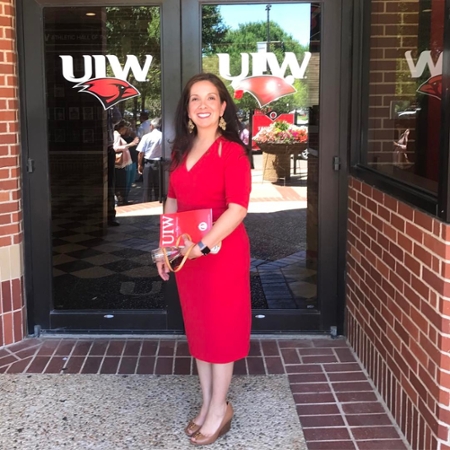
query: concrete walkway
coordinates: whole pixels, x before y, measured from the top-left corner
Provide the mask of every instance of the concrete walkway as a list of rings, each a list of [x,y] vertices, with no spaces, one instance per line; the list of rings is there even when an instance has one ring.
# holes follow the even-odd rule
[[[200,406],[198,392],[198,378],[194,376],[156,375],[101,375],[27,374],[13,375],[3,374],[0,378],[1,403],[0,448],[11,450],[30,450],[38,448],[56,450],[65,448],[80,450],[117,450],[121,449],[146,450],[181,450],[193,448],[183,431],[188,419],[194,417]],[[254,450],[265,449],[281,449],[306,450],[306,446],[287,378],[279,375],[260,377],[236,376],[230,389],[229,400],[234,406],[234,414],[231,431],[209,448],[234,450],[242,448]]]

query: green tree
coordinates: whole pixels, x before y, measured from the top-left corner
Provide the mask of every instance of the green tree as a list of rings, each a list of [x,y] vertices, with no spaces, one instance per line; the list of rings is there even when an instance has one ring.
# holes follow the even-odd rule
[[[138,89],[142,96],[118,104],[122,109],[129,108],[133,110],[135,117],[137,110],[149,109],[151,116],[159,116],[161,112],[161,48],[160,25],[160,7],[133,6],[135,7],[106,7],[107,17],[106,23],[107,35],[107,53],[116,55],[121,63],[125,63],[126,55],[135,55],[143,64],[146,55],[152,55],[153,59],[146,82],[137,82],[130,73],[127,80]]]
[[[153,59],[146,82],[136,82],[130,72],[128,81],[135,85],[142,95],[120,103],[119,107],[123,109],[132,109],[136,117],[136,111],[145,109],[149,110],[151,116],[161,115],[161,47],[160,8],[155,6],[142,6],[124,7],[106,7],[107,17],[106,23],[107,35],[107,53],[116,55],[123,65],[127,55],[136,55],[142,64],[146,55],[152,55]],[[206,5],[202,9],[202,36],[203,54],[210,54],[215,53],[216,47],[223,39],[228,30],[224,23],[218,6]],[[112,77],[112,72],[107,74]]]
[[[202,10],[202,51],[203,55],[210,55],[217,52],[217,46],[221,44],[229,29],[224,23],[220,11],[220,7],[217,5],[203,5]]]

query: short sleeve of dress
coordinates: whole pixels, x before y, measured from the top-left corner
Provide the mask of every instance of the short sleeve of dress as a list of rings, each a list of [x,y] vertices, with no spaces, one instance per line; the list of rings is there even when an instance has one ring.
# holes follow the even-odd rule
[[[251,188],[251,168],[249,159],[243,148],[239,144],[232,142],[228,142],[224,147],[225,169],[225,192],[227,205],[231,203],[235,203],[247,208],[249,203]]]

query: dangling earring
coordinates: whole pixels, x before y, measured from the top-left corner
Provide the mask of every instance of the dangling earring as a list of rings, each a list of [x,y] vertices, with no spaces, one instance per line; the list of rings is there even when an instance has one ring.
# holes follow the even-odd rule
[[[227,124],[222,115],[219,120],[218,125],[222,130],[226,130],[226,126]]]
[[[189,117],[188,126],[189,133],[193,133],[195,126],[195,125]]]

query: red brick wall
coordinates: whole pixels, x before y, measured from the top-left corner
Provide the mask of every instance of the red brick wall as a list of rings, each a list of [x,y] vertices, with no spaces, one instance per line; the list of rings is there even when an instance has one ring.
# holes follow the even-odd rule
[[[449,431],[450,419],[450,227],[431,217],[351,177],[349,189],[347,272],[347,302],[346,313],[348,338],[413,449],[450,449]]]
[[[24,338],[24,305],[22,291],[23,280],[22,257],[22,210],[20,188],[19,115],[17,60],[15,37],[15,10],[14,1],[0,1],[0,280],[1,284],[0,295],[0,347],[19,341]]]

